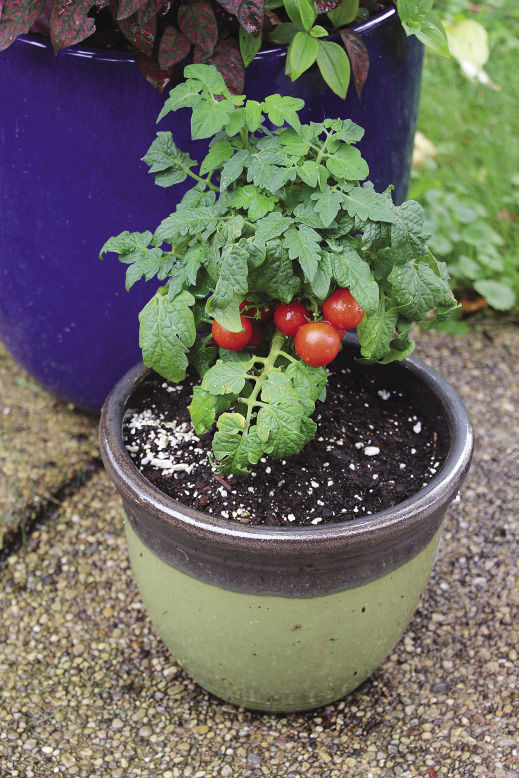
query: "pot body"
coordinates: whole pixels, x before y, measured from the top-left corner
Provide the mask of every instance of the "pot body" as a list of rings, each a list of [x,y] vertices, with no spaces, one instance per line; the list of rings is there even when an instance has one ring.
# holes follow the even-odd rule
[[[3,107],[0,149],[0,336],[14,357],[47,389],[87,410],[97,411],[113,385],[138,358],[138,313],[155,291],[156,284],[140,282],[127,294],[124,289],[125,268],[111,257],[101,265],[97,257],[105,239],[126,229],[136,231],[152,230],[169,214],[190,184],[186,183],[165,190],[156,186],[141,160],[156,132],[155,120],[164,100],[145,80],[129,55],[76,47],[54,54],[49,43],[39,36],[23,36],[0,55],[0,100]],[[246,93],[259,101],[274,91],[303,97],[307,103],[302,119],[319,121],[326,117],[350,117],[367,130],[360,146],[369,164],[377,190],[396,183],[396,200],[402,201],[407,189],[419,94],[423,51],[420,43],[404,35],[394,9],[358,27],[370,53],[370,73],[360,101],[351,85],[345,102],[328,90],[314,67],[293,84],[284,74],[286,47],[262,52],[247,70]],[[189,140],[189,112],[181,111],[162,122],[161,129],[172,129],[178,145],[200,160],[207,144]]]
[[[323,596],[307,598],[261,595],[251,592],[234,591],[194,578],[166,562],[142,540],[129,518],[125,526],[131,564],[150,617],[164,642],[182,667],[205,689],[227,701],[253,710],[294,711],[316,708],[341,698],[369,677],[390,653],[411,619],[431,571],[441,534],[441,527],[420,553],[379,579]]]
[[[226,700],[252,709],[282,711],[311,709],[334,701],[355,688],[384,660],[408,624],[431,571],[442,530],[445,512],[458,490],[468,468],[472,449],[472,432],[465,409],[453,390],[418,360],[408,359],[403,365],[384,367],[384,375],[407,383],[423,414],[431,418],[448,451],[445,463],[427,487],[396,507],[359,520],[310,528],[280,528],[246,527],[189,509],[159,492],[138,472],[124,448],[121,431],[125,410],[133,389],[148,373],[142,366],[130,372],[112,392],[103,409],[100,432],[103,461],[123,499],[127,517],[126,530],[131,561],[140,590],[158,632],[175,657],[201,686]],[[346,344],[339,359],[350,362],[355,345]]]

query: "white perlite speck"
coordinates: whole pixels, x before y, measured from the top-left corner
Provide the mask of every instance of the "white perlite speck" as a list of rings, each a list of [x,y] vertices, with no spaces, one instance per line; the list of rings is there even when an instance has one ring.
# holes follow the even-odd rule
[[[295,517],[296,518],[294,514],[288,514],[286,518],[287,518],[287,520],[291,522],[295,521]]]
[[[375,446],[368,446],[364,448],[364,454],[367,456],[375,456],[379,454],[380,452],[380,448]]]
[[[417,421],[415,425],[414,423],[413,430],[414,432],[418,434],[421,432],[422,426],[421,422],[419,421]]]
[[[378,395],[384,400],[388,400],[391,395],[392,394],[388,391],[384,389],[378,390]]]

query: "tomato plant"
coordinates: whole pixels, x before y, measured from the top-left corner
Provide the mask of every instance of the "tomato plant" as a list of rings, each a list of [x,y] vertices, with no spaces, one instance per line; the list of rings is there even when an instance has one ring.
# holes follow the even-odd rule
[[[177,147],[170,132],[160,131],[144,158],[160,187],[178,184],[190,176],[195,182],[171,215],[165,217],[154,232],[124,232],[108,241],[101,252],[115,251],[126,266],[127,289],[144,276],[147,281],[156,276],[162,285],[140,313],[140,341],[144,362],[170,381],[183,381],[190,363],[202,377],[189,408],[195,431],[204,432],[214,424],[213,461],[222,473],[245,474],[264,456],[278,458],[297,453],[317,432],[312,415],[326,385],[328,366],[339,352],[342,330],[356,326],[362,360],[385,363],[408,356],[415,346],[408,333],[414,320],[427,326],[448,316],[454,305],[444,264],[436,262],[428,247],[423,212],[417,202],[394,206],[389,190],[378,194],[366,179],[368,168],[355,146],[364,131],[350,120],[324,119],[321,123],[301,124],[298,114],[304,101],[290,96],[270,95],[261,103],[229,92],[220,73],[206,64],[192,64],[183,70],[187,80],[172,89],[159,117],[181,108],[192,108],[192,136],[196,140],[215,136],[201,165]],[[316,321],[322,313],[329,321]],[[274,310],[274,322],[267,321]]]
[[[214,319],[212,323],[212,337],[217,345],[227,350],[238,351],[249,344],[253,335],[253,326],[250,320],[243,316],[240,317],[242,330],[238,332],[233,332],[225,328]]]
[[[278,305],[274,313],[274,322],[278,330],[284,335],[291,336],[295,335],[300,326],[307,323],[312,317],[308,310],[301,302],[294,301],[290,303]]]
[[[257,323],[253,322],[252,325],[252,334],[250,339],[247,344],[247,348],[252,349],[258,348],[262,344],[263,336],[261,328]]]
[[[259,321],[265,321],[271,318],[273,314],[273,311],[271,307],[258,307],[246,300],[245,300],[240,304],[239,309],[243,316]]]
[[[323,304],[323,313],[327,321],[338,329],[347,330],[354,328],[359,324],[364,315],[364,311],[352,295],[349,289],[339,288],[334,291]]]
[[[297,353],[305,363],[314,367],[319,367],[327,365],[334,360],[340,350],[341,338],[336,328],[328,322],[311,322],[300,327],[297,332],[295,338],[295,349]]]

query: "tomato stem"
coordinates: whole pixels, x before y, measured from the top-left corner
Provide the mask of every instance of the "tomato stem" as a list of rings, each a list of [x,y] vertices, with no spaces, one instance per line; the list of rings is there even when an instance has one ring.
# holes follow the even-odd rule
[[[247,406],[247,413],[245,427],[243,434],[246,435],[250,425],[253,409],[258,403],[257,399],[260,392],[262,383],[266,377],[270,369],[274,367],[277,359],[280,355],[287,356],[282,348],[285,341],[285,336],[278,331],[273,335],[270,352],[267,357],[261,360],[263,363],[263,369],[259,376],[254,377],[255,385],[249,397],[242,400]]]

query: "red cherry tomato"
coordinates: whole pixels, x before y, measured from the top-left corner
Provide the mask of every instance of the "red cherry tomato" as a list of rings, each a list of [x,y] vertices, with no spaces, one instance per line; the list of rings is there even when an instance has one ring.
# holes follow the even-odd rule
[[[270,319],[272,316],[273,312],[272,308],[268,307],[254,307],[253,304],[246,300],[244,300],[239,307],[240,311],[243,311],[243,316],[258,321],[264,321]],[[244,312],[244,307],[246,309]]]
[[[294,336],[300,327],[306,324],[311,318],[311,314],[301,302],[295,301],[288,304],[282,304],[278,305],[274,313],[274,322],[278,330],[283,334],[289,336]]]
[[[348,330],[358,326],[364,315],[364,311],[353,297],[348,289],[340,288],[333,292],[331,296],[323,303],[323,313],[327,321],[337,328]]]
[[[253,349],[257,348],[261,345],[263,337],[261,329],[259,325],[254,322],[252,324],[252,335],[247,345],[247,349]]]
[[[239,332],[233,332],[225,328],[213,319],[212,328],[212,337],[217,345],[225,349],[239,351],[250,342],[253,332],[253,326],[250,320],[240,315],[241,324],[243,329]]]
[[[341,343],[341,339],[337,330],[333,325],[328,322],[311,322],[300,327],[297,332],[295,338],[295,347],[296,351],[304,362],[314,367],[323,366],[333,361],[339,352]]]

